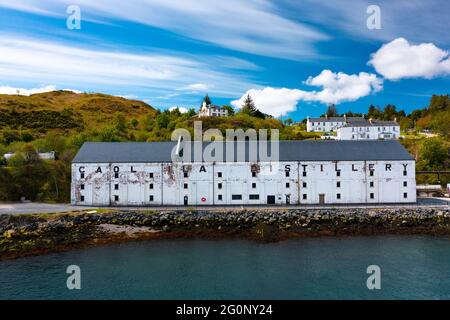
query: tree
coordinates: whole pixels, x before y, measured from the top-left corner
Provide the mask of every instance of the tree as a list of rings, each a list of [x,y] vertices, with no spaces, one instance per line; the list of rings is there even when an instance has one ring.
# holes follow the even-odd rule
[[[430,138],[425,140],[422,146],[421,151],[421,158],[427,163],[430,168],[441,168],[444,164],[447,157],[447,149],[441,139],[437,138]]]
[[[116,130],[120,133],[122,133],[126,131],[127,127],[125,118],[123,114],[121,113],[117,113],[114,119],[114,125]]]
[[[138,127],[139,123],[140,122],[136,119],[134,117],[131,121],[131,126],[135,129]]]
[[[233,116],[235,113],[234,109],[230,106],[226,105],[225,105],[222,107],[228,111],[228,115],[231,116]]]
[[[212,104],[211,100],[208,95],[207,93],[203,100],[204,103],[205,101],[206,105],[210,105]]]
[[[241,113],[250,115],[254,115],[256,113],[257,109],[250,95],[248,94],[243,104],[241,109]]]
[[[336,107],[335,104],[330,104],[327,109],[326,114],[329,117],[336,117],[338,116],[338,112]]]
[[[289,125],[288,126],[293,124],[293,119],[292,118],[288,118],[284,120],[285,125]]]

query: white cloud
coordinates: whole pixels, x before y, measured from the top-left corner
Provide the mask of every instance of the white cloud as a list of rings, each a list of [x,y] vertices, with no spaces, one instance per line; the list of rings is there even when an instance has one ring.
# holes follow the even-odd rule
[[[154,96],[167,94],[173,92],[173,88],[192,86],[192,78],[199,81],[192,87],[199,89],[200,85],[208,84],[212,94],[228,97],[236,96],[243,88],[251,85],[242,74],[236,75],[228,69],[224,69],[209,62],[209,56],[203,55],[196,56],[152,53],[136,54],[125,52],[86,48],[45,41],[18,38],[14,35],[0,33],[0,74],[10,82],[25,83],[56,83],[62,87],[78,87],[88,91],[96,90],[103,91],[120,90],[125,86],[129,87],[129,95],[135,95],[143,89],[153,92]]]
[[[34,94],[49,92],[57,90],[56,86],[52,85],[48,85],[40,88],[30,88],[32,89],[21,88],[6,86],[0,86],[0,94],[18,95],[22,95],[27,96]],[[80,91],[71,89],[62,89],[66,91],[71,91],[76,93],[80,93]]]
[[[450,57],[449,52],[441,49],[430,43],[424,43],[417,45],[413,45],[403,38],[398,38],[384,45],[376,52],[372,55],[369,64],[373,66],[378,73],[390,80],[398,80],[404,78],[423,78],[430,79],[437,76],[445,74],[450,74]]]
[[[317,77],[309,77],[304,83],[311,86],[323,87],[321,91],[306,91],[298,89],[278,88],[267,87],[262,89],[250,89],[238,100],[232,101],[232,105],[238,108],[242,106],[247,95],[250,95],[254,101],[256,106],[263,112],[277,117],[295,110],[297,105],[301,101],[307,101],[325,103],[333,103],[337,104],[346,101],[354,101],[360,98],[379,91],[383,89],[383,80],[378,78],[375,74],[370,74],[363,72],[357,74],[349,75],[341,72],[335,73],[329,70],[323,70]]]
[[[349,75],[341,72],[335,73],[329,70],[324,70],[317,76],[308,78],[305,83],[308,85],[322,87],[321,91],[310,93],[312,95],[304,100],[318,101],[325,103],[335,103],[337,104],[346,101],[354,101],[370,94],[382,90],[383,86],[383,80],[379,78],[374,74],[363,72],[356,74]]]
[[[276,3],[265,0],[244,1],[240,0],[215,1],[207,0],[154,0],[150,1],[136,0],[111,0],[105,1],[79,0],[75,3],[82,8],[82,19],[99,20],[112,20],[123,19],[167,30],[194,39],[214,44],[229,49],[262,55],[287,58],[294,58],[304,57],[317,58],[317,51],[313,48],[316,42],[329,39],[324,33],[309,25],[291,20],[282,16],[280,9]],[[17,1],[0,0],[0,6],[46,15],[57,15],[65,12],[65,8],[74,0],[21,0],[19,5]]]
[[[179,90],[197,92],[204,92],[213,88],[214,88],[214,86],[203,83],[193,83],[195,84],[190,84],[185,87],[179,89]]]
[[[187,113],[189,110],[187,108],[183,107],[174,106],[168,109],[171,111],[172,111],[176,109],[177,109],[182,113]]]

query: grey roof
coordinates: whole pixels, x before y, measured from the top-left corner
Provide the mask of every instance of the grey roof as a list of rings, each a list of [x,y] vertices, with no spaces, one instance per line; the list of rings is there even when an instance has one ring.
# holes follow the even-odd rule
[[[368,120],[363,117],[327,117],[329,118],[323,117],[319,117],[321,118],[309,118],[309,121],[312,122],[336,122],[357,121],[361,121],[363,122]]]
[[[344,141],[310,141],[280,141],[279,148],[279,161],[345,161],[408,160],[414,160],[407,151],[398,141],[392,140]],[[177,142],[85,142],[73,160],[73,163],[133,163],[171,162],[171,156],[172,152],[176,146]],[[237,148],[237,144],[244,145],[246,152],[246,159],[248,159],[248,143],[244,142],[227,142],[225,147],[226,151]],[[210,143],[203,143],[204,148]],[[224,152],[225,159],[227,152]]]
[[[362,122],[360,121],[352,122],[354,121],[348,120],[345,126],[348,127],[364,127],[383,126],[399,126],[399,124],[395,121],[387,121],[375,120]]]

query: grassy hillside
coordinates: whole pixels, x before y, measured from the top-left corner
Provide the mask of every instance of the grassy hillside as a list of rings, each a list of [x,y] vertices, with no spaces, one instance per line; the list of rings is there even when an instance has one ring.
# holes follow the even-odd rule
[[[27,129],[77,129],[78,131],[87,129],[103,127],[112,121],[114,117],[117,113],[123,113],[125,119],[139,119],[150,114],[156,114],[155,109],[142,101],[130,100],[123,98],[104,94],[92,93],[76,93],[68,91],[54,91],[52,92],[42,93],[29,96],[9,95],[0,95],[0,128],[8,128],[12,130]]]

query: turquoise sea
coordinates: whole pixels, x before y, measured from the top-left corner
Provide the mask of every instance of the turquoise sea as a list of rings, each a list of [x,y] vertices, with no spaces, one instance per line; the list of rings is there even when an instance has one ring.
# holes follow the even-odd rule
[[[0,262],[0,299],[450,299],[450,236],[372,236],[368,237],[329,237],[293,240],[276,243],[261,243],[239,240],[165,240],[130,242]],[[81,290],[69,290],[66,285],[67,276],[66,270],[69,265],[78,265],[81,271]],[[381,270],[381,290],[369,290],[366,285],[368,265],[378,265]]]

